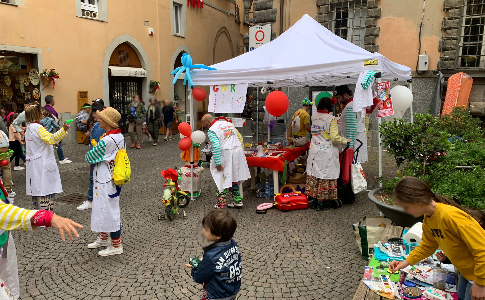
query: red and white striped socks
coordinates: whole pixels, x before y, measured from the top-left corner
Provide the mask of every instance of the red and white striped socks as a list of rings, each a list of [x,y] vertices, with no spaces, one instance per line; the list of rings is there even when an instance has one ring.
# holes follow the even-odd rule
[[[121,237],[114,239],[112,239],[112,246],[115,248],[119,248],[121,245]]]

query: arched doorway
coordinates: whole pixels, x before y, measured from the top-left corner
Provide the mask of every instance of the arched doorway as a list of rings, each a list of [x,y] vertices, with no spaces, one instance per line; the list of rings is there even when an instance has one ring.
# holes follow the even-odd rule
[[[234,58],[234,50],[231,37],[229,32],[226,27],[222,27],[216,35],[214,43],[213,52],[213,63],[215,64]]]
[[[188,107],[186,99],[187,99],[187,87],[183,85],[184,74],[181,75],[174,85],[171,84],[171,100],[178,109],[177,114],[179,118],[183,121],[185,121],[185,115],[188,111]],[[178,67],[182,66],[181,59],[182,55],[185,53],[192,55],[190,49],[185,45],[180,45],[175,51],[172,56],[171,62],[171,66],[172,70]]]
[[[125,34],[116,38],[108,47],[105,53],[103,64],[103,98],[106,105],[115,108],[121,113],[120,128],[124,131],[126,126],[126,122],[130,107],[130,104],[134,95],[138,94],[142,100],[148,99],[149,95],[148,91],[151,78],[151,70],[149,60],[147,55],[140,43],[130,35]]]

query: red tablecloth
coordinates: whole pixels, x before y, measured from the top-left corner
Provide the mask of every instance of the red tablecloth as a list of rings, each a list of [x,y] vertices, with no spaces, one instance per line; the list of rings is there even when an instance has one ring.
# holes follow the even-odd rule
[[[287,148],[279,149],[277,150],[285,151],[281,157],[246,157],[248,166],[253,167],[260,167],[273,170],[282,172],[284,168],[285,160],[289,162],[293,161],[303,154],[309,147],[309,143],[305,146],[292,148]]]

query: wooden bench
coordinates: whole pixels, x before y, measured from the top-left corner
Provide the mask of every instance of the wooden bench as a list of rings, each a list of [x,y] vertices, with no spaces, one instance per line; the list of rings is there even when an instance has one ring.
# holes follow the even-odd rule
[[[381,297],[367,287],[364,282],[364,276],[359,285],[355,294],[354,295],[353,300],[376,300],[387,299],[382,297]],[[383,243],[387,242],[389,238],[394,237],[400,237],[402,234],[404,229],[403,227],[390,225],[386,227],[380,239],[381,242]],[[364,272],[364,270],[361,271]]]

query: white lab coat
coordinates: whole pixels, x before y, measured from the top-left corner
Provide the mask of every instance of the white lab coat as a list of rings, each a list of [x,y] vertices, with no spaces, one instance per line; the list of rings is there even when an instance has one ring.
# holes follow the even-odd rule
[[[120,211],[119,202],[120,198],[119,193],[122,188],[115,185],[113,179],[114,161],[118,150],[124,149],[125,145],[124,136],[120,133],[106,135],[102,140],[106,144],[104,157],[102,161],[97,163],[93,170],[93,202],[91,222],[91,230],[95,232],[115,232],[119,230],[121,226]]]
[[[307,161],[307,174],[320,179],[326,179],[331,180],[338,179],[340,171],[339,162],[339,149],[338,144],[333,143],[330,139],[330,124],[333,118],[336,118],[330,114],[320,113],[317,112],[312,115],[312,124],[311,128],[312,136],[310,148]]]
[[[25,136],[26,144],[26,195],[35,196],[46,196],[63,192],[59,171],[54,153],[53,146],[41,140],[38,131],[41,125],[37,123],[30,123],[27,127]]]
[[[231,187],[233,182],[237,182],[239,183],[250,178],[250,174],[243,148],[237,134],[237,130],[232,123],[224,121],[217,121],[211,126],[209,130],[213,131],[217,136],[219,140],[221,150],[223,171],[217,171],[214,157],[212,157],[210,165],[210,170],[219,192],[225,189]]]

